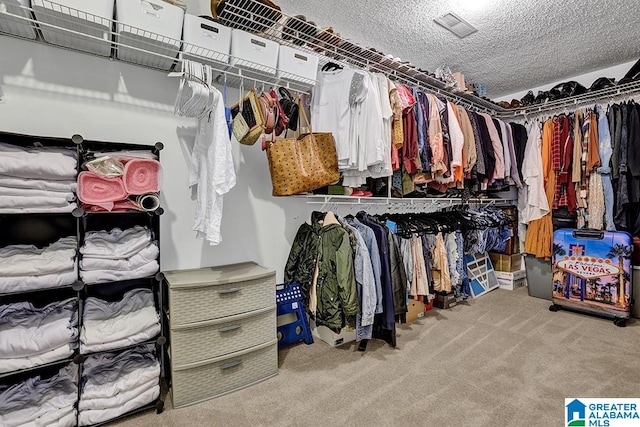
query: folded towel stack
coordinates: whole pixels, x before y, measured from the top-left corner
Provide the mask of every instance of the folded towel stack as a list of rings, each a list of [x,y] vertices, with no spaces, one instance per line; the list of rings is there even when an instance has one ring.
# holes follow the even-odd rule
[[[77,279],[76,255],[77,249],[77,241],[75,237],[65,237],[44,248],[38,248],[32,245],[13,245],[0,248],[0,293],[6,293],[30,291],[70,285]]]
[[[69,364],[63,368],[55,375],[49,378],[43,379],[39,376],[31,378],[10,386],[0,386],[0,425],[5,427],[24,426],[39,426],[70,427],[76,425],[76,412],[75,405],[78,399],[77,373],[78,369],[76,365]]]
[[[60,148],[26,148],[3,143],[0,143],[0,213],[28,213],[71,212],[76,206],[75,199],[77,167],[77,158],[75,150]]]
[[[80,250],[82,257],[80,264],[80,276],[86,284],[94,284],[149,277],[159,271],[158,259],[159,249],[156,243],[152,241],[152,233],[147,227],[137,226],[132,228],[123,230],[116,228],[110,231],[93,231],[85,233],[85,241]]]
[[[153,402],[159,397],[160,391],[159,379],[160,375],[160,365],[153,352],[154,345],[143,345],[117,353],[104,353],[88,356],[83,364],[82,381],[83,386],[81,391],[79,405],[79,425],[84,426],[103,422],[117,417],[125,413],[141,407]]]
[[[95,297],[87,298],[84,305],[83,318],[83,323],[80,334],[80,350],[82,354],[111,350],[126,347],[147,341],[157,336],[161,331],[153,293],[150,289],[134,289],[125,293],[120,301],[108,302]]]
[[[27,301],[0,306],[0,374],[34,367],[61,360],[71,356],[77,347],[78,331],[77,298],[73,298],[59,302],[54,302],[42,308],[37,308]]]

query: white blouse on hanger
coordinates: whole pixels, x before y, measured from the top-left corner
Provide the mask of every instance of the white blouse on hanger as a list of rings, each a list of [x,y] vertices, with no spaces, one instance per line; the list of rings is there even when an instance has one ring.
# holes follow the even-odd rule
[[[350,68],[345,68],[337,71],[319,73],[317,84],[312,96],[311,107],[311,124],[314,132],[331,132],[334,137],[339,165],[344,166],[348,164],[350,153],[350,136],[351,114],[350,104],[352,80],[356,71]]]
[[[520,220],[523,224],[527,224],[532,221],[544,217],[549,211],[549,207],[544,185],[544,176],[542,164],[542,135],[539,123],[535,122],[528,125],[528,138],[523,161],[522,172],[525,186],[524,199],[524,205],[520,209]]]
[[[198,131],[191,159],[191,164],[189,178],[189,188],[197,184],[197,198],[194,229],[197,233],[197,238],[204,237],[212,246],[221,243],[222,237],[220,232],[223,208],[223,195],[230,191],[236,184],[236,178],[232,155],[231,145],[226,120],[222,93],[215,88],[211,88],[214,98],[210,114],[198,119]]]

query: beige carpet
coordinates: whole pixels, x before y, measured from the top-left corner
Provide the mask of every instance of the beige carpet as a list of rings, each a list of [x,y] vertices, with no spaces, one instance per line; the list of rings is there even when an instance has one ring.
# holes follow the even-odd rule
[[[356,352],[353,344],[335,349],[320,341],[308,346],[302,344],[280,351],[280,371],[278,376],[252,387],[204,403],[181,409],[171,409],[169,400],[163,415],[147,412],[115,424],[122,426],[387,426],[563,426],[565,397],[640,397],[640,321],[631,321],[626,328],[615,327],[611,321],[573,313],[548,311],[549,301],[528,296],[526,287],[515,291],[496,290],[478,299],[446,311],[434,309],[424,318],[411,324],[398,326],[398,347],[394,349],[379,341],[371,342],[367,353]]]

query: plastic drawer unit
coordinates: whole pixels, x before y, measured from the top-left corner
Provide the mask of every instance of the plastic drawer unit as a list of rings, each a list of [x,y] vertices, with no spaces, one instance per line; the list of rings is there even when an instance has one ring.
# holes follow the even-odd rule
[[[278,370],[277,355],[276,285],[274,272],[252,263],[217,267],[165,272],[168,299],[167,316],[170,328],[168,359],[170,363],[172,397],[175,407],[186,406],[240,389],[276,375]]]
[[[117,35],[116,39],[118,43],[117,52],[118,59],[129,62],[164,70],[170,70],[180,50],[184,15],[183,9],[161,0],[116,0]]]
[[[198,17],[187,13],[184,18],[183,39],[182,51],[185,59],[193,59],[200,62],[212,61],[211,62],[228,64],[230,59],[229,55],[231,50],[231,29],[213,21]]]
[[[232,31],[231,52],[232,56],[231,65],[250,71],[249,75],[266,75],[275,76],[277,72],[279,44],[273,41],[262,38],[241,30],[233,29]]]
[[[39,27],[45,40],[50,43],[61,46],[104,56],[111,56],[111,33],[114,10],[114,0],[58,0],[54,2],[47,0],[32,0],[32,6],[36,19],[40,23]]]
[[[278,77],[287,80],[298,81],[310,85],[315,85],[317,76],[318,62],[318,56],[286,46],[280,46],[278,60]]]
[[[33,39],[37,37],[32,23],[27,20],[31,18],[29,9],[29,0],[0,0],[0,32],[6,33],[26,38]]]

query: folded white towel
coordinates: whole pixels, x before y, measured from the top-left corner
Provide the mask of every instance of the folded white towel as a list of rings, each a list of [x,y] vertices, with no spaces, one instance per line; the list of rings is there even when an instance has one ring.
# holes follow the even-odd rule
[[[28,197],[36,200],[40,200],[52,197],[58,198],[63,197],[70,202],[76,199],[73,192],[69,191],[57,191],[33,189],[17,188],[6,187],[0,186],[0,196],[20,197],[18,198]]]
[[[140,384],[132,387],[128,389],[124,389],[113,395],[99,398],[88,399],[86,396],[82,395],[79,402],[78,410],[96,410],[116,408],[151,389],[157,387],[159,383],[159,376]]]
[[[56,192],[51,195],[44,197],[13,196],[6,196],[0,195],[0,207],[5,209],[20,208],[54,207],[63,207],[68,205],[74,198],[69,199],[62,192],[57,194],[63,194],[62,196],[55,196]]]
[[[52,274],[36,276],[14,276],[0,277],[0,293],[10,293],[53,288],[69,285],[73,284],[77,279],[77,270],[74,262],[73,270]]]
[[[0,248],[0,276],[37,276],[51,274],[68,272],[74,268],[77,246],[77,241],[75,237],[64,237],[44,248],[38,248],[32,245],[13,245]]]
[[[98,344],[86,345],[81,342],[80,345],[80,352],[84,354],[119,349],[141,343],[146,342],[155,337],[160,333],[160,324],[158,323],[147,330],[134,334],[122,339]]]
[[[0,424],[4,427],[15,427],[19,426],[40,427],[49,426],[69,427],[75,425],[75,418],[76,412],[74,405],[77,400],[77,394],[56,394],[49,399],[38,406],[30,406],[4,414],[0,414]]]
[[[119,259],[127,259],[139,252],[144,248],[148,246],[151,241],[151,233],[148,228],[140,226],[136,226],[131,228],[123,230],[116,228],[110,231],[92,231],[85,234],[85,242],[79,251],[85,256],[96,258]]]
[[[74,202],[67,205],[54,207],[42,205],[40,206],[25,207],[5,208],[0,208],[0,214],[15,214],[38,213],[67,213],[72,211],[77,208],[77,204]]]
[[[80,262],[80,268],[85,271],[94,270],[132,271],[145,265],[154,260],[157,260],[159,253],[158,245],[152,243],[130,258],[124,259],[93,258],[85,255]]]
[[[0,373],[12,372],[18,370],[30,368],[65,359],[69,357],[73,354],[73,350],[69,344],[66,344],[50,351],[35,356],[15,358],[16,359],[0,359]]]
[[[77,170],[76,172],[77,162],[74,151],[67,149],[52,149],[48,148],[32,149],[28,149],[4,143],[0,143],[0,174],[14,177],[47,179],[58,180],[71,180],[76,178]]]
[[[146,383],[152,380],[158,380],[160,373],[160,366],[157,362],[153,365],[135,370],[127,374],[121,376],[114,382],[98,383],[98,379],[92,377],[88,377],[85,384],[82,389],[82,394],[81,399],[98,399],[113,396],[126,390],[130,390],[138,385]]]
[[[0,326],[0,365],[3,359],[9,359],[39,355],[68,344],[77,336],[71,324],[71,318],[62,318],[51,321],[47,321],[47,319],[36,324],[27,326],[5,324]]]
[[[157,261],[153,260],[133,270],[129,271],[98,270],[80,271],[80,275],[83,281],[87,284],[96,284],[116,281],[129,280],[149,277],[159,271],[159,265]]]
[[[59,192],[75,192],[77,189],[77,184],[76,180],[45,180],[34,178],[18,178],[4,175],[0,175],[0,187],[44,190]]]
[[[151,403],[155,401],[159,397],[160,391],[159,384],[132,399],[126,402],[122,405],[116,408],[99,410],[88,410],[79,412],[78,417],[79,426],[86,426],[106,421],[117,417],[123,414]]]
[[[88,346],[100,345],[114,342],[119,340],[128,339],[138,334],[143,333],[146,338],[141,341],[130,342],[128,345],[130,345],[145,341],[154,337],[160,332],[159,325],[159,318],[154,306],[148,306],[138,310],[108,319],[96,320],[89,318],[85,315],[80,335],[81,344]]]

